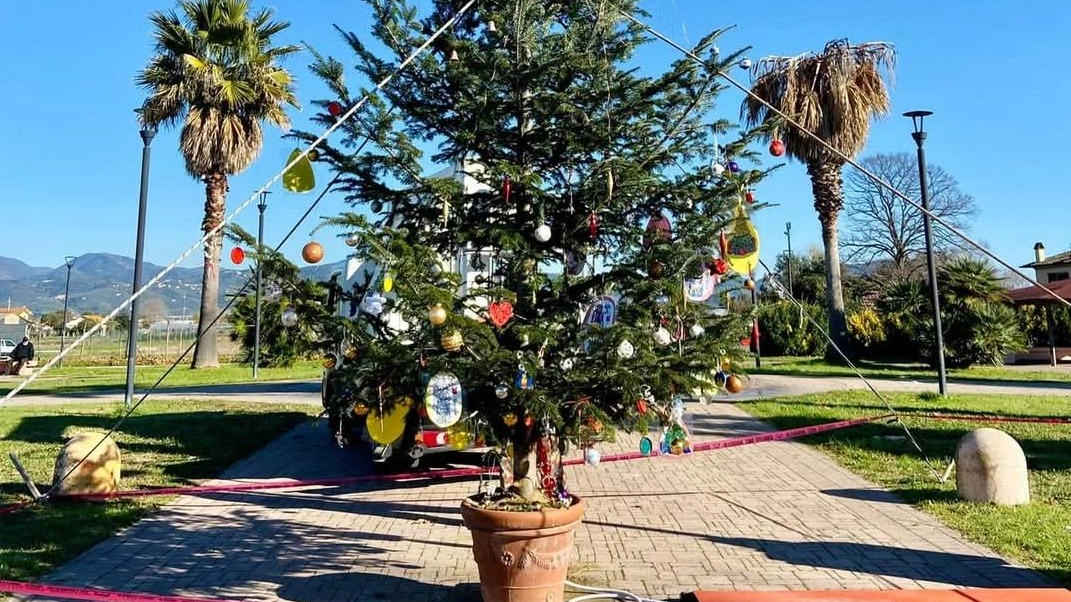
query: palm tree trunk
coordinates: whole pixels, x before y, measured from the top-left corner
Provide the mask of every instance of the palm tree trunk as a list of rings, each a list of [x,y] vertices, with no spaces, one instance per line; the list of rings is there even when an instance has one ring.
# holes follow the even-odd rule
[[[822,228],[826,275],[826,292],[830,339],[847,355],[851,357],[847,328],[839,249],[839,240],[838,217],[843,204],[843,183],[841,173],[842,163],[828,162],[808,163],[808,174],[811,178],[814,203]],[[843,359],[830,345],[826,351],[826,359],[839,362]]]
[[[213,368],[219,365],[217,342],[218,323],[214,322],[219,313],[219,298],[220,260],[223,237],[222,231],[218,231],[205,242],[201,303],[198,322],[198,338],[193,357],[192,368]],[[205,176],[206,187],[205,215],[202,224],[202,229],[206,234],[222,223],[225,217],[226,194],[229,188],[226,174],[218,172]]]

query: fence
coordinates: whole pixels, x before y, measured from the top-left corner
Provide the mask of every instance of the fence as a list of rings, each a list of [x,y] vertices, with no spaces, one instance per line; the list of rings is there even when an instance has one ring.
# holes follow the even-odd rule
[[[191,330],[165,327],[143,330],[139,333],[137,349],[137,365],[154,365],[169,364],[179,357],[195,340],[195,332]],[[124,365],[127,360],[127,338],[126,331],[91,337],[64,358],[64,365]],[[61,336],[46,336],[34,341],[37,362],[42,363],[60,352]],[[220,328],[217,337],[218,350],[221,361],[231,361],[240,351],[238,343],[231,340],[229,327]],[[68,345],[80,335],[82,331],[72,331],[67,334],[66,341]],[[183,360],[192,360],[192,353]]]

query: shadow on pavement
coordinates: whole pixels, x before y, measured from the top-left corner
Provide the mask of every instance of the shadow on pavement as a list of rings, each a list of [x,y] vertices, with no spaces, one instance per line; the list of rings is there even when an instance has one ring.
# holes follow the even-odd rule
[[[763,553],[767,558],[794,565],[807,566],[940,583],[963,587],[1059,587],[1055,583],[1044,578],[1042,572],[1008,565],[1002,558],[839,541],[793,541],[740,537],[727,537],[655,527],[596,521],[584,521],[589,524],[692,537],[727,546],[748,548]]]
[[[418,600],[430,602],[468,602],[481,599],[479,585],[475,583],[467,583],[450,586],[424,583],[410,579],[376,573],[346,572],[324,574],[290,581],[276,592],[280,598],[297,602],[340,602],[372,600]],[[348,596],[339,597],[337,592],[350,592]]]

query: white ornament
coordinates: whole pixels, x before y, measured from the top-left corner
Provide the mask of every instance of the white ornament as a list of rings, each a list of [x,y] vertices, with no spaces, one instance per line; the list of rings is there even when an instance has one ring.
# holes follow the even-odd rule
[[[617,349],[618,356],[624,359],[629,359],[633,357],[635,352],[635,348],[631,342],[627,340],[623,340],[619,345]]]
[[[693,338],[698,338],[704,334],[705,330],[700,324],[696,323],[690,327],[690,333]]]
[[[504,399],[508,396],[509,390],[505,385],[498,385],[495,390],[496,397],[500,399]]]
[[[296,325],[298,321],[298,313],[292,306],[288,306],[283,311],[280,318],[282,324],[287,327],[292,327]]]
[[[565,358],[561,360],[560,365],[561,370],[568,372],[573,368],[574,364],[573,360],[570,358]]]
[[[714,161],[711,166],[713,172],[715,176],[720,176],[724,173],[726,168],[718,162]]]
[[[377,293],[366,298],[362,304],[362,309],[366,312],[374,316],[379,316],[383,311],[386,298]]]
[[[357,233],[353,233],[348,236],[345,241],[345,244],[350,247],[354,247],[358,245],[360,241],[360,237]]]
[[[672,340],[672,337],[669,331],[663,327],[659,327],[654,334],[654,338],[656,343],[661,346],[665,346],[670,344]]]
[[[544,223],[536,228],[534,235],[536,240],[540,242],[544,243],[550,240],[551,236],[551,230],[549,226]]]
[[[739,63],[740,68],[747,70],[751,68],[752,66],[752,61],[747,58],[743,58]]]
[[[598,465],[601,459],[601,453],[597,449],[593,448],[586,448],[584,454],[584,460],[586,464],[590,466],[594,466]]]

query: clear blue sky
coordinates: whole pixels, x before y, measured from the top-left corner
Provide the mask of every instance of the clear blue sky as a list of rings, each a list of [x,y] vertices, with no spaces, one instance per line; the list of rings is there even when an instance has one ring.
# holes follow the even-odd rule
[[[884,40],[895,44],[899,52],[891,116],[875,124],[865,153],[913,151],[909,120],[898,116],[904,111],[923,108],[936,112],[928,121],[927,157],[956,176],[981,209],[970,230],[1001,256],[1017,265],[1032,260],[1032,243],[1043,240],[1050,253],[1071,248],[1064,148],[1071,136],[1068,112],[1071,78],[1054,65],[1071,51],[1071,6],[1060,0],[907,1],[863,2],[845,0],[720,2],[705,0],[648,0],[643,5],[653,13],[651,25],[684,44],[713,28],[736,25],[718,44],[726,51],[752,45],[751,56],[792,55],[821,48],[829,39],[846,37],[854,41]],[[39,266],[60,266],[64,256],[100,251],[134,256],[141,145],[132,111],[144,97],[132,80],[152,52],[148,13],[173,6],[164,0],[117,0],[106,11],[91,3],[6,2],[0,8],[5,35],[0,38],[0,80],[5,91],[0,97],[0,182],[0,225],[4,234],[0,252]],[[145,259],[165,265],[198,239],[204,189],[186,174],[177,147],[178,131],[162,131],[154,141]],[[785,248],[784,223],[791,222],[795,250],[821,243],[804,167],[793,163],[772,176],[758,190],[759,199],[781,204],[760,213],[756,221],[763,239],[763,257],[770,261]],[[270,3],[293,26],[280,41],[308,41],[323,52],[352,63],[331,25],[358,32],[368,31],[368,8],[358,1],[304,0]],[[269,129],[263,154],[250,170],[232,179],[228,211],[236,207],[283,165],[293,144]],[[276,185],[267,214],[266,242],[276,244],[314,197],[285,193]],[[297,75],[301,102],[327,95],[306,68],[308,55],[298,55],[287,64]],[[643,63],[653,70],[677,57],[672,50],[654,43],[643,51]],[[344,258],[347,248],[326,231],[316,237],[326,244],[328,261]],[[741,96],[724,94],[718,115],[736,119]],[[296,260],[315,222],[310,222],[284,250]],[[340,198],[328,196],[313,216],[331,215],[346,209]],[[256,208],[252,205],[236,221],[251,231],[256,229]],[[304,126],[309,109],[292,115],[297,126]],[[199,266],[199,250],[182,265]],[[317,175],[322,183],[331,176],[322,169]],[[733,74],[746,82],[743,70]]]

